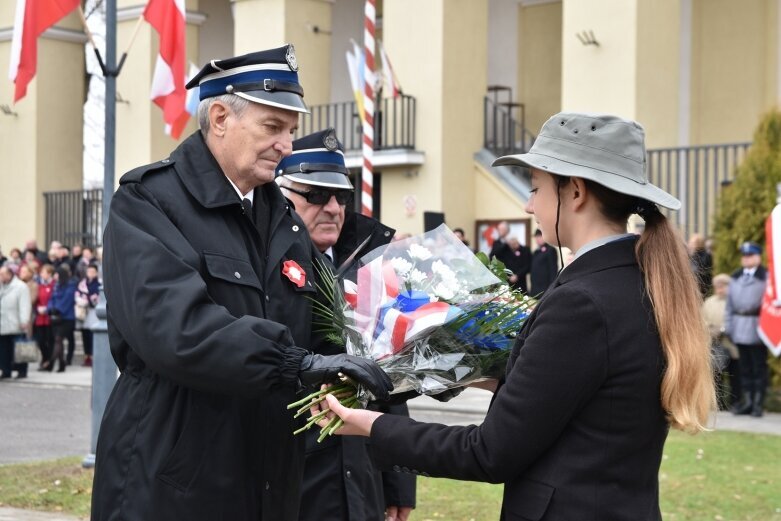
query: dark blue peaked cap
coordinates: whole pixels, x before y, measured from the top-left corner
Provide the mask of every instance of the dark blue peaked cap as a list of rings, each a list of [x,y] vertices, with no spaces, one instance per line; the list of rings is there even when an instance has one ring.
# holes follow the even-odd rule
[[[353,188],[348,176],[349,172],[345,165],[343,147],[337,138],[333,127],[328,129],[308,135],[294,141],[292,154],[281,161],[277,167],[276,172],[277,177],[283,176],[288,179],[299,183],[327,188],[352,190]]]
[[[758,244],[754,242],[747,241],[742,243],[739,249],[742,255],[755,255],[753,254],[762,255],[762,247]]]
[[[225,94],[235,94],[250,101],[293,111],[306,113],[308,110],[303,100],[304,92],[298,80],[298,65],[293,45],[289,44],[282,47],[247,54],[222,60],[212,60],[202,68],[196,76],[187,83],[186,88],[190,89],[196,86],[200,87],[199,96],[200,100]]]

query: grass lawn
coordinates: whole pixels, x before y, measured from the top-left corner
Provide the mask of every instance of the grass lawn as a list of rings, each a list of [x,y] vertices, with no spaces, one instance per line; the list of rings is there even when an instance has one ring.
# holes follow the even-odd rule
[[[665,521],[781,521],[781,437],[727,432],[710,433],[693,437],[672,431],[668,441],[660,474],[661,506]],[[0,466],[0,505],[42,510],[61,511],[86,517],[88,513],[92,473],[80,467],[81,458],[70,458],[49,462]],[[418,507],[412,517],[412,521],[498,521],[503,486],[429,478],[418,478]]]

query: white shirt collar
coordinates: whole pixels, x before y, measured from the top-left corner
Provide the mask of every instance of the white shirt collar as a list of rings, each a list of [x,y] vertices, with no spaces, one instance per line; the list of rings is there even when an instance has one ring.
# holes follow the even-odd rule
[[[583,255],[583,254],[596,248],[615,241],[629,238],[635,235],[630,233],[626,233],[624,234],[620,234],[603,237],[587,243],[580,248],[576,253],[573,260]]]
[[[757,268],[755,267],[753,268],[744,268],[743,270],[743,274],[746,275],[751,276],[753,277],[755,273]]]
[[[226,178],[234,189],[238,195],[241,200],[247,198],[250,202],[254,204],[254,189],[252,189],[246,194],[242,194],[237,186],[231,179],[226,176]]]

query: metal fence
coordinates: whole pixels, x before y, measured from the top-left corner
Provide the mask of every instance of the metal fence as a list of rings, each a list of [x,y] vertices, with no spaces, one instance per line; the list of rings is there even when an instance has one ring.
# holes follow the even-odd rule
[[[499,103],[487,96],[484,99],[484,147],[497,156],[525,153],[530,148],[534,140],[535,136],[525,128],[525,107],[521,104],[512,104],[519,109],[519,119],[513,117],[510,107],[507,103]]]
[[[732,143],[726,144],[655,149],[647,151],[649,181],[678,198],[683,203],[680,211],[666,213],[687,237],[694,233],[699,233],[707,236],[711,234],[718,196],[723,186],[734,180],[736,167],[743,159],[751,143]]]
[[[405,94],[395,98],[388,98],[380,100],[376,107],[374,131],[375,139],[375,150],[390,149],[415,149],[416,100],[412,97]],[[310,113],[302,116],[295,139],[330,127],[334,128],[346,151],[360,150],[362,146],[362,128],[356,101],[309,106]]]
[[[68,245],[79,243],[85,246],[94,247],[101,245],[102,241],[102,188],[92,190],[82,190],[51,192],[44,193],[45,205],[45,222],[46,244],[56,240]]]

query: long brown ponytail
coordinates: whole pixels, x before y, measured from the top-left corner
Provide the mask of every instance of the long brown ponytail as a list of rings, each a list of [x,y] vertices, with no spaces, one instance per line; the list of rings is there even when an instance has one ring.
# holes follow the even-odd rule
[[[653,306],[657,326],[666,360],[666,366],[661,387],[661,401],[672,427],[690,433],[704,431],[711,412],[715,410],[716,402],[710,350],[710,338],[702,316],[702,300],[683,242],[667,219],[653,206],[644,216],[646,222],[645,229],[636,246],[636,255],[645,279],[646,288]]]

